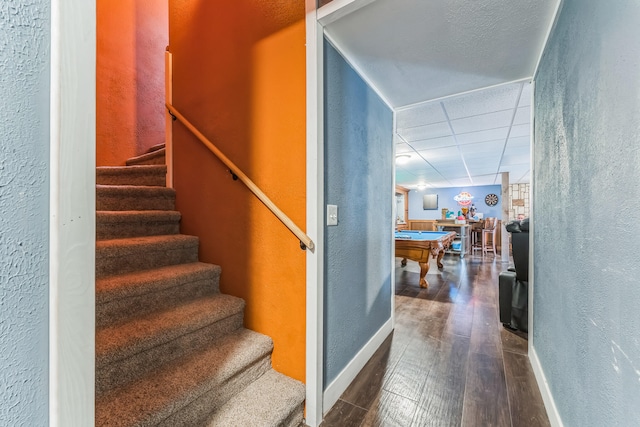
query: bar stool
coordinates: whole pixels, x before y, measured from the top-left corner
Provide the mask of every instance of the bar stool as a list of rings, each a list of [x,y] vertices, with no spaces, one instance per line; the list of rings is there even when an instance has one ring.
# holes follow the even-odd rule
[[[471,245],[472,251],[478,250],[482,250],[482,233],[484,221],[479,221],[472,224],[471,231]]]
[[[490,251],[496,256],[496,240],[497,216],[492,218],[486,218],[482,232],[482,247],[483,255]]]

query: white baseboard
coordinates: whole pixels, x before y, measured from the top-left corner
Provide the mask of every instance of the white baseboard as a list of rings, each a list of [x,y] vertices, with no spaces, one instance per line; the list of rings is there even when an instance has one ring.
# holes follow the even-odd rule
[[[380,346],[393,330],[393,320],[391,317],[373,336],[356,355],[329,386],[325,390],[323,396],[323,413],[325,414],[330,410],[360,371],[371,358]]]
[[[529,347],[529,359],[544,403],[551,426],[556,427],[564,427],[559,413],[556,406],[543,370],[534,347]]]

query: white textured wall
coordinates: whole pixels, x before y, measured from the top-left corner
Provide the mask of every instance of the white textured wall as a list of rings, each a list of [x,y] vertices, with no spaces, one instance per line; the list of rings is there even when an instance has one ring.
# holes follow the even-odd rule
[[[640,194],[640,1],[565,0],[558,22],[544,54],[535,83],[535,137],[533,186],[534,257],[534,346],[564,426],[640,426],[640,264],[638,257]]]
[[[49,0],[3,0],[0,5],[0,109],[2,116],[0,123],[0,426],[44,426],[48,424],[48,200],[49,121],[50,21]]]

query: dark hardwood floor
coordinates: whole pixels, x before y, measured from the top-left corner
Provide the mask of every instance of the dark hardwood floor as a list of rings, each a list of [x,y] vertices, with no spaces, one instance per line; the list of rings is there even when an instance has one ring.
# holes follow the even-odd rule
[[[550,426],[528,359],[526,335],[505,330],[498,320],[498,274],[508,266],[490,255],[483,257],[477,254],[461,260],[457,255],[445,255],[444,269],[440,272],[432,259],[428,277],[429,289],[419,289],[419,265],[411,260],[404,269],[396,259],[395,329],[354,380],[325,418],[320,427],[381,426],[511,426],[518,427]]]

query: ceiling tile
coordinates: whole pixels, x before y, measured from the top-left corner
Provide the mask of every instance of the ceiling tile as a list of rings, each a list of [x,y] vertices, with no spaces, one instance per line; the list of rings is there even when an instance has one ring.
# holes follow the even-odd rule
[[[529,165],[522,165],[518,166],[515,166],[499,170],[502,172],[509,172],[509,180],[511,183],[520,182],[530,182],[530,169]]]
[[[529,149],[531,144],[531,140],[530,136],[514,137],[510,136],[507,142],[507,148],[514,147],[525,147]]]
[[[529,124],[531,116],[530,117],[531,112],[529,106],[525,106],[523,107],[519,107],[516,112],[515,119],[514,117],[513,125]]]
[[[460,166],[450,166],[436,167],[436,169],[441,175],[447,179],[452,180],[450,179],[464,178],[469,176],[464,165]]]
[[[468,133],[477,131],[488,130],[496,128],[506,127],[510,126],[513,116],[513,109],[509,109],[490,113],[477,115],[454,120],[451,121],[452,128],[456,134]]]
[[[439,102],[429,102],[406,108],[398,109],[396,113],[396,124],[397,128],[404,128],[413,127],[421,125],[430,124],[441,122],[446,122],[447,119]]]
[[[522,144],[507,144],[507,145],[504,151],[504,154],[511,154],[526,155],[528,159],[528,157],[530,152],[530,148],[528,145]]]
[[[409,181],[416,179],[416,177],[413,173],[398,166],[396,166],[396,182],[399,183]]]
[[[531,94],[532,85],[529,83],[523,83],[523,88],[522,92],[518,106],[520,107],[529,106],[531,105],[531,98],[532,92]]]
[[[474,168],[478,168],[483,167],[483,165],[491,166],[493,168],[492,172],[496,172],[500,161],[499,157],[493,154],[488,155],[465,156],[465,162],[469,168],[473,167]]]
[[[512,84],[510,85],[505,85],[450,98],[443,101],[446,110],[448,115],[451,120],[504,110],[513,109],[516,107],[517,97],[520,90],[520,84]]]
[[[495,166],[491,165],[480,165],[476,167],[472,165],[468,165],[470,173],[475,182],[476,177],[481,176],[495,174],[498,170],[498,162],[495,162]]]
[[[442,175],[438,174],[427,174],[429,175],[424,175],[417,178],[414,182],[414,183],[418,184],[422,183],[427,184],[431,184],[435,182],[439,182],[445,180],[446,180]]]
[[[494,173],[492,174],[488,174],[484,175],[476,176],[473,177],[473,184],[476,185],[495,185],[497,181],[499,184],[501,181],[501,177]],[[474,204],[478,202],[474,200]]]
[[[490,158],[499,159],[499,154],[497,157],[495,153],[501,154],[504,148],[505,142],[504,140],[495,140],[486,142],[470,144],[461,145],[460,150],[462,154],[465,158],[465,160],[473,157],[474,156],[478,156],[484,158]]]
[[[515,165],[530,164],[530,152],[528,147],[507,147],[502,158],[501,167],[511,166]]]
[[[429,149],[447,147],[451,147],[455,148],[456,142],[453,136],[446,136],[444,137],[434,138],[416,141],[412,141],[410,145],[417,151],[420,151]]]
[[[413,153],[414,151],[412,147],[406,143],[402,142],[396,144],[396,154]]]
[[[493,155],[489,155],[485,156],[466,156],[465,161],[466,165],[470,168],[481,168],[486,165],[491,167],[494,169],[490,172],[496,172],[500,161],[498,156]]]
[[[434,162],[452,162],[450,163],[458,162],[462,163],[460,152],[457,147],[446,147],[442,148],[439,148],[424,150],[418,152],[422,157],[430,163],[434,165]]]
[[[420,183],[428,183],[445,180],[445,178],[440,174],[434,172],[432,173],[424,174],[420,176],[416,177],[416,180],[413,182]]]
[[[397,129],[397,133],[404,141],[409,142],[451,135],[451,131],[447,122],[440,122],[437,123],[408,128]]]
[[[530,127],[529,123],[524,124],[516,125],[512,126],[511,131],[509,135],[510,139],[512,137],[514,138],[526,136],[530,135]]]
[[[418,177],[424,176],[429,174],[436,173],[433,167],[418,154],[416,152],[408,163],[400,165],[396,165],[397,169],[409,172]]]
[[[449,180],[449,184],[446,186],[455,187],[467,187],[472,185],[471,179],[467,178],[456,178],[454,179]],[[456,208],[458,207],[457,202],[453,201],[455,200],[450,200],[449,202],[448,200],[449,206],[444,206],[450,209]]]
[[[506,128],[501,128],[482,131],[468,133],[456,135],[456,138],[459,144],[467,144],[484,142],[503,139],[502,140],[506,140],[509,127],[504,127]]]

